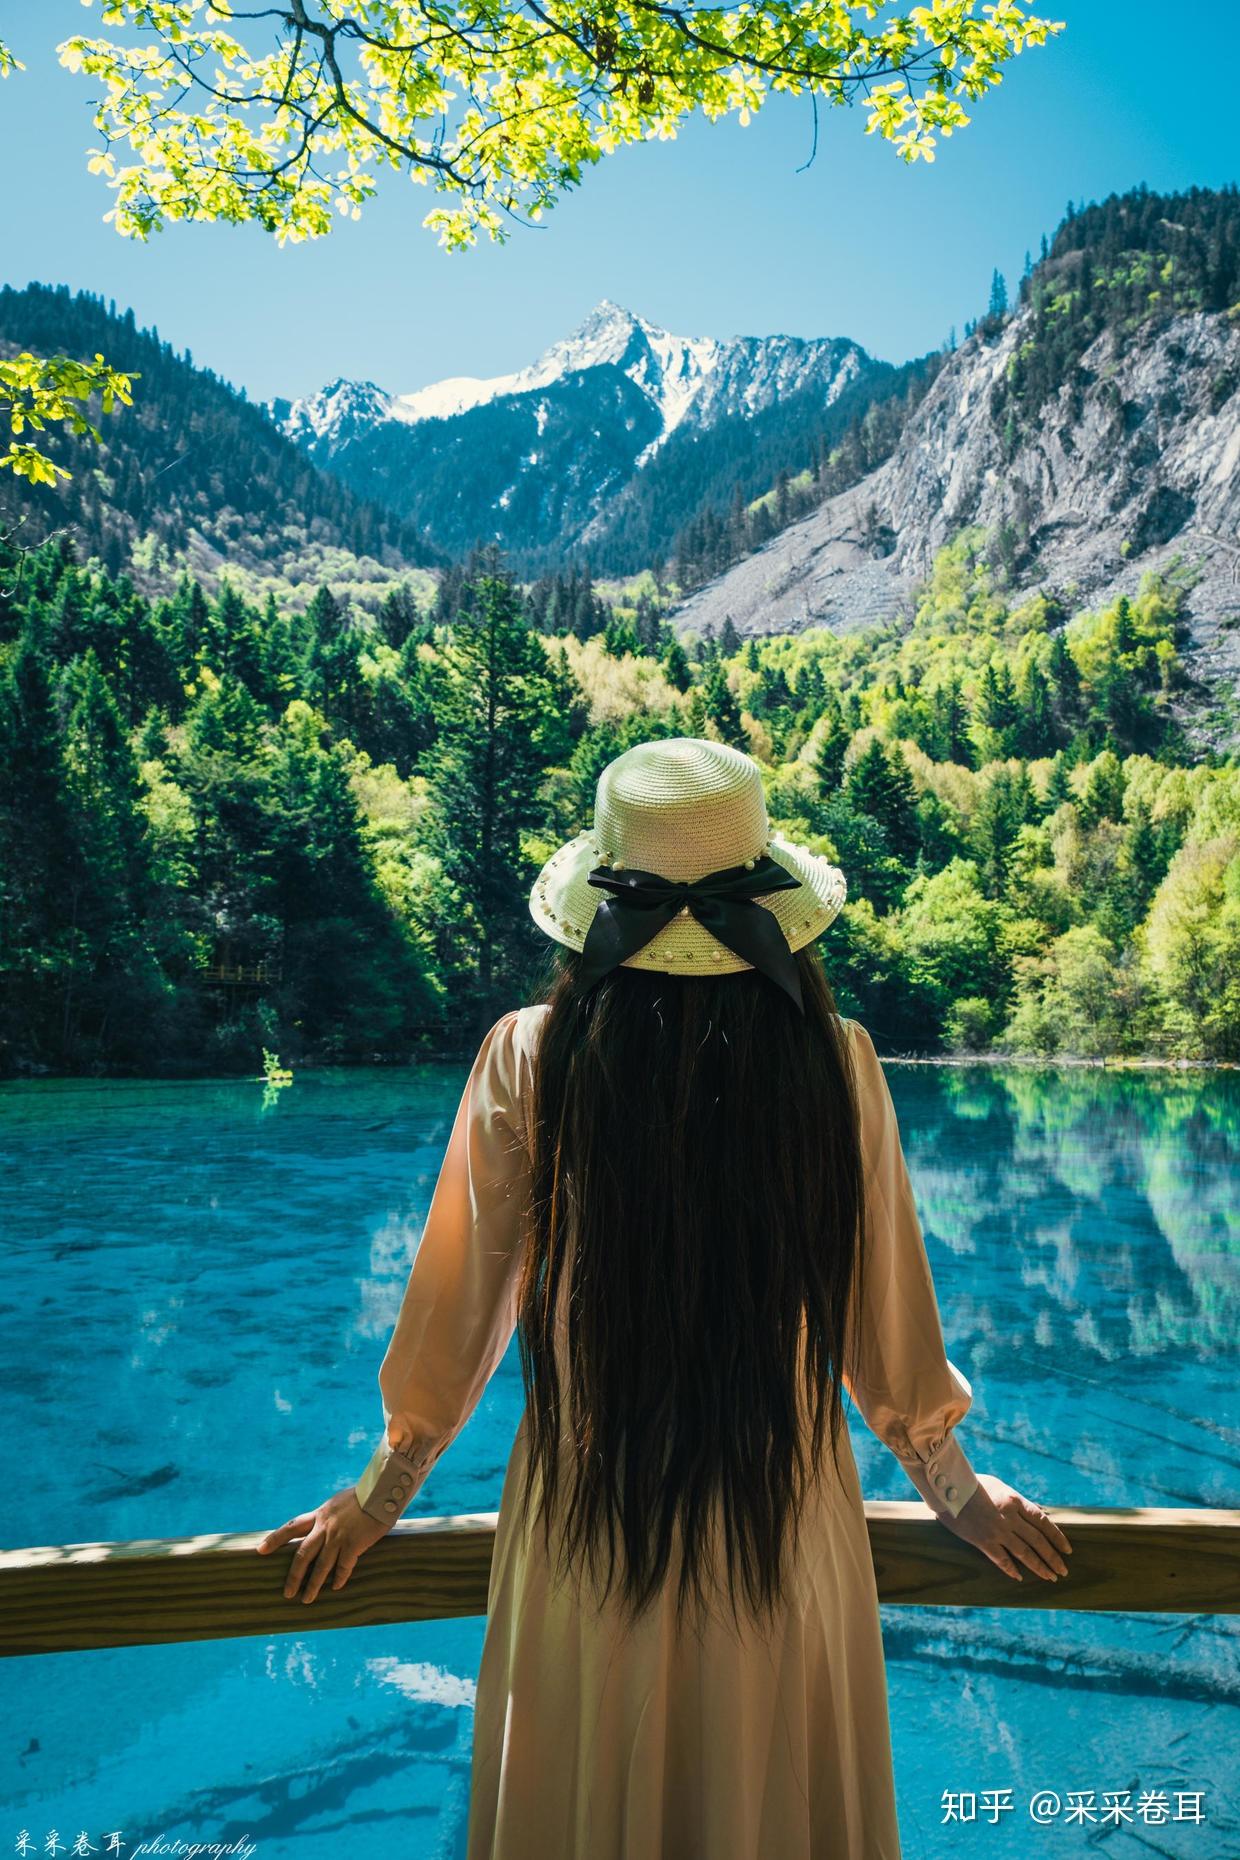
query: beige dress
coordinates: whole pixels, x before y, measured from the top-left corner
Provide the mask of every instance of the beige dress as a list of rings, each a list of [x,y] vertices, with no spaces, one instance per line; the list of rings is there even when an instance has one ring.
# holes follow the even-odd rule
[[[553,1584],[538,1532],[527,1538],[516,1516],[526,1445],[524,1418],[516,1433],[501,1498],[477,1697],[467,1860],[900,1860],[886,1684],[876,1587],[856,1467],[845,1429],[838,1480],[829,1457],[809,1510],[776,1631],[718,1621],[676,1638],[671,1586],[630,1632],[575,1584]],[[370,1514],[392,1523],[468,1418],[513,1336],[533,1052],[545,1006],[508,1012],[487,1033],[467,1080],[392,1338],[378,1373],[386,1432],[355,1490]],[[935,1292],[884,1075],[866,1031],[848,1022],[854,1044],[870,1213],[870,1267],[860,1320],[861,1367],[849,1390],[866,1423],[899,1459],[934,1512],[955,1515],[976,1489],[976,1477],[952,1430],[971,1406],[971,1385],[946,1357]]]

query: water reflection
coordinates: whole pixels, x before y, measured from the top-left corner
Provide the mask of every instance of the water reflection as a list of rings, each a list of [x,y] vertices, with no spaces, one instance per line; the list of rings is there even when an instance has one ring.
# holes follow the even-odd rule
[[[267,1528],[357,1477],[381,1428],[376,1372],[430,1200],[465,1071],[460,1065],[301,1075],[264,1111],[261,1083],[0,1086],[0,1373],[8,1420],[0,1442],[12,1544]],[[961,1436],[976,1464],[1050,1504],[1240,1506],[1240,1421],[1236,1409],[1239,1075],[894,1066],[889,1070],[951,1350],[975,1388]],[[129,1839],[258,1840],[258,1860],[332,1860],[358,1839],[398,1843],[403,1860],[447,1860],[463,1851],[472,1701],[483,1623],[465,1621],[11,1661],[1,1793],[10,1834],[121,1827]],[[941,1827],[943,1788],[1194,1787],[1207,1750],[1236,1747],[1237,1633],[1231,1619],[884,1609],[905,1860],[956,1860],[967,1838],[994,1860],[1098,1839],[1083,1829]],[[514,1347],[465,1433],[434,1467],[413,1514],[494,1509],[521,1401]],[[1149,1852],[1212,1860],[1240,1853],[1235,1765],[1211,1761],[1208,1826],[1105,1831],[1109,1860],[1148,1860]],[[901,1468],[853,1417],[853,1439],[868,1496],[913,1497]]]

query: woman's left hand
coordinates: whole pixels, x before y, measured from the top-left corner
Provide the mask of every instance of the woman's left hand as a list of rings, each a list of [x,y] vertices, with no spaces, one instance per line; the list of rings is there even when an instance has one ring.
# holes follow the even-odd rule
[[[328,1499],[316,1509],[296,1516],[264,1537],[256,1547],[259,1553],[269,1553],[296,1539],[303,1538],[285,1579],[284,1596],[292,1600],[304,1586],[303,1603],[313,1602],[330,1575],[333,1591],[344,1587],[361,1554],[388,1533],[391,1527],[378,1522],[363,1511],[352,1486]]]

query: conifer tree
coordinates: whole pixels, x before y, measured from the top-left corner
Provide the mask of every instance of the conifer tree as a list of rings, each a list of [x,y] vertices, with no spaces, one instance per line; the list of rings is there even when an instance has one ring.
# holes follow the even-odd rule
[[[846,784],[847,799],[852,808],[876,821],[882,829],[892,855],[911,869],[917,857],[919,837],[915,787],[905,759],[897,744],[887,751],[876,736],[854,763]]]
[[[398,650],[403,646],[413,630],[421,625],[420,610],[407,583],[399,582],[384,598],[378,614],[378,629],[381,636],[389,645]]]
[[[428,845],[439,857],[449,881],[458,889],[473,969],[475,1022],[492,1016],[499,994],[510,990],[534,946],[526,896],[536,868],[522,847],[522,834],[538,825],[540,790],[547,765],[562,760],[568,748],[563,719],[556,713],[544,646],[526,624],[514,585],[493,555],[471,585],[468,609],[457,616],[443,650],[443,670],[434,690],[437,736],[423,763],[432,805],[428,820]]]
[[[1119,822],[1123,819],[1125,787],[1123,768],[1114,751],[1108,749],[1100,754],[1090,771],[1081,799],[1080,808],[1083,825],[1092,825],[1103,819]]]
[[[1042,809],[1045,816],[1052,814],[1065,802],[1076,803],[1077,797],[1069,779],[1069,765],[1064,752],[1060,750],[1052,757]]]
[[[57,993],[73,954],[65,906],[77,856],[55,700],[50,674],[45,622],[30,618],[8,665],[0,674],[0,970],[8,980],[0,995],[0,1037],[13,1051],[49,1060],[60,1052],[60,1029],[55,1014]]]
[[[713,656],[708,664],[702,687],[704,714],[715,726],[722,741],[748,751],[748,737],[741,720],[740,706],[728,682],[721,657]]]
[[[825,800],[839,793],[843,779],[846,754],[851,740],[851,734],[845,723],[837,700],[828,706],[826,714],[826,726],[822,732],[812,761],[821,794]]]
[[[972,855],[976,861],[984,895],[992,899],[1001,899],[1007,891],[1012,856],[1021,827],[1036,817],[1037,803],[1027,769],[1023,764],[1016,773],[1004,766],[993,769],[984,785],[970,825],[969,838]]]
[[[255,692],[273,716],[280,714],[298,687],[298,671],[292,631],[287,615],[278,608],[273,594],[269,590],[259,631],[259,666]]]
[[[75,857],[66,883],[70,960],[62,991],[62,1044],[67,1055],[107,1047],[110,1033],[121,1052],[135,1030],[128,1019],[161,986],[143,921],[151,891],[149,829],[141,806],[138,767],[119,712],[92,650],[75,667],[76,698],[69,717],[64,740],[65,791],[72,814]]]
[[[665,648],[660,662],[667,681],[678,691],[682,693],[689,691],[692,681],[689,661],[679,637],[672,636]]]

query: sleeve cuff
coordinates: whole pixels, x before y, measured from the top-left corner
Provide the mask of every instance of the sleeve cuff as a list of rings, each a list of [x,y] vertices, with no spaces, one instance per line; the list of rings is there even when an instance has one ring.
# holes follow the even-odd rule
[[[397,1520],[423,1481],[436,1453],[432,1448],[414,1456],[391,1448],[384,1438],[353,1489],[363,1512],[388,1526]]]
[[[957,1516],[979,1488],[979,1480],[954,1433],[950,1431],[935,1449],[924,1458],[898,1455],[909,1477],[931,1510],[940,1515]]]

